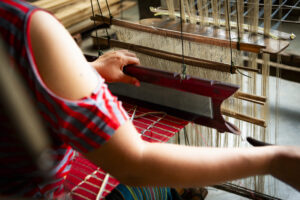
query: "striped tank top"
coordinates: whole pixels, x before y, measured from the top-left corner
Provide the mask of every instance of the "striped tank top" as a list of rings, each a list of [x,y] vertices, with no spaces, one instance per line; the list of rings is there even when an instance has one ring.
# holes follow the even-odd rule
[[[89,96],[77,101],[72,101],[64,99],[52,93],[42,81],[35,63],[35,59],[31,49],[30,32],[29,30],[31,18],[34,12],[41,9],[39,9],[20,0],[0,0],[0,36],[6,44],[6,49],[13,66],[21,75],[24,79],[29,89],[29,92],[38,110],[41,117],[44,121],[49,134],[54,141],[52,147],[55,166],[49,174],[52,176],[52,181],[44,182],[36,173],[18,142],[11,125],[6,124],[6,116],[0,111],[0,194],[33,197],[42,197],[53,198],[64,192],[63,184],[66,176],[69,172],[72,165],[72,158],[76,151],[83,152],[88,152],[99,147],[107,141],[114,134],[115,130],[127,120],[128,116],[121,104],[109,91],[103,79],[99,76],[99,84],[95,91]]]

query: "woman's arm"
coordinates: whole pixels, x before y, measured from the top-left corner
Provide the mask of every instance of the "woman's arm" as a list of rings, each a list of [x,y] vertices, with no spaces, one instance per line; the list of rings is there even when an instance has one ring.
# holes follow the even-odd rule
[[[138,186],[180,186],[184,187],[203,186],[215,184],[231,180],[257,175],[270,174],[291,185],[298,190],[300,190],[300,147],[292,147],[274,146],[250,148],[222,148],[192,147],[169,144],[157,143],[149,143],[141,140],[132,123],[128,122],[117,130],[114,136],[101,148],[85,155],[111,173],[123,183]],[[108,155],[103,152],[110,152]]]
[[[119,127],[110,140],[100,148],[86,154],[87,158],[99,165],[121,181],[126,184],[136,185],[191,186],[210,185],[229,180],[260,174],[271,174],[291,184],[299,190],[300,188],[300,149],[291,147],[276,147],[244,148],[234,149],[202,148],[190,147],[167,144],[156,144],[143,142],[132,123],[129,121]],[[32,22],[30,29],[33,48],[38,68],[46,85],[55,93],[64,98],[76,100],[91,94],[96,86],[97,78],[93,71],[89,67],[80,50],[67,32],[53,17],[46,13],[42,12],[38,12],[33,15]],[[126,64],[117,59],[115,61],[116,65],[122,66]],[[287,168],[292,170],[281,170]]]

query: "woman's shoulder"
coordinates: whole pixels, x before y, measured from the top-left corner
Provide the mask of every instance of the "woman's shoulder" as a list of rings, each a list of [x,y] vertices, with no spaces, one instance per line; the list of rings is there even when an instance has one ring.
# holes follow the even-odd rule
[[[36,70],[42,81],[45,85],[48,88],[55,94],[62,98],[73,100],[77,100],[90,95],[98,85],[99,77],[95,72],[84,57],[80,49],[71,36],[61,23],[56,20],[55,17],[48,13],[43,11],[38,11],[33,14],[29,27],[30,46],[32,47],[32,54]]]

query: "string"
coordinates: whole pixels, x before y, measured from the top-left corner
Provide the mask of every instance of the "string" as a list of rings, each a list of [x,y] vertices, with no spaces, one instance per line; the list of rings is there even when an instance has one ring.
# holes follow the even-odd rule
[[[229,4],[228,0],[226,0],[227,5],[226,7],[228,20],[227,24],[228,22],[228,26],[229,30],[228,28],[229,33],[230,49],[230,56],[231,62],[230,71],[233,75],[233,62],[232,47],[231,32],[231,28],[230,23],[231,19],[230,21],[229,10]]]
[[[134,119],[144,119],[154,122],[157,120],[153,120],[149,118],[144,117],[147,116],[157,117],[154,115],[161,114],[166,114],[163,112],[148,112],[140,114],[139,114],[134,117]],[[179,128],[185,125],[182,125],[182,124],[167,118],[165,118],[162,120],[169,122],[177,124],[179,126],[180,126],[180,127],[178,127],[172,126],[168,124],[163,123],[161,122],[156,124],[167,126],[174,129],[179,130],[182,128]],[[139,112],[141,111],[136,111]],[[132,117],[133,113],[131,116]],[[139,120],[138,122],[140,122]]]
[[[130,118],[130,121],[134,121],[132,120],[135,119],[136,109],[137,111],[137,106],[135,106],[132,114]]]
[[[280,84],[281,70],[278,66],[276,69],[276,83],[275,88],[276,86],[275,106],[275,141],[277,144],[277,139],[279,128],[279,120],[280,114],[279,110],[280,100]],[[276,57],[276,61],[278,64],[282,64],[281,55],[279,54],[278,53]],[[277,28],[279,29],[277,30],[282,30],[282,23],[280,23]],[[279,18],[282,18],[282,11],[280,6]],[[278,47],[280,48],[280,40],[278,43]],[[299,2],[298,0],[297,4]],[[281,35],[281,32],[280,33]]]
[[[149,124],[145,122],[137,120],[135,122],[135,126],[137,129],[141,129],[142,131],[140,132],[143,137],[146,137],[157,141],[164,142],[161,139],[152,137],[148,135],[145,135],[146,132],[150,131],[150,129],[155,127],[157,129],[170,133],[169,135],[166,135],[163,133],[151,130],[151,133],[161,136],[167,140],[168,139],[173,136],[174,136],[174,132],[164,128],[156,126],[155,125],[159,124],[163,125],[164,124],[159,122],[164,119],[168,115],[164,112],[147,112],[140,114],[134,114],[140,111],[137,110],[137,106],[134,106],[134,110],[130,109],[133,112],[131,116],[131,119],[142,119],[140,118],[146,119],[152,122],[152,123]],[[163,116],[160,117],[156,120],[152,120],[144,117],[150,115],[150,116],[154,116],[158,114],[162,114]],[[139,127],[139,122],[141,124],[148,125],[147,129],[140,126]],[[175,132],[181,129],[168,125],[165,125],[176,130]],[[187,139],[186,139],[187,141],[189,140]]]
[[[248,78],[252,78],[252,77],[243,73],[238,69],[236,69],[237,72],[243,76],[247,77]]]
[[[172,133],[174,132],[167,129],[164,129],[160,127],[154,127],[156,128],[166,132]],[[146,125],[147,125],[149,124],[141,121],[136,121],[136,122]],[[158,124],[157,122],[156,124]],[[141,128],[140,126],[139,128]],[[138,126],[138,125],[137,124],[137,126]]]
[[[239,19],[239,14],[238,5],[238,1],[234,2],[236,3],[236,11],[237,15],[236,13],[237,17],[236,16],[237,20],[237,33],[238,35],[237,40],[238,38],[237,45],[237,50],[240,50],[240,34]]]
[[[231,62],[230,71],[233,75],[233,58],[232,47],[231,30],[230,22],[231,22],[229,14],[229,8],[230,4],[229,4],[228,0],[226,0],[227,5],[226,7],[228,20],[227,24],[228,23],[229,38],[230,44],[230,56]],[[238,10],[237,13],[237,29],[238,33],[237,33],[238,35],[237,48],[239,51],[240,47],[240,37],[239,24],[238,17],[239,19]],[[243,73],[238,69],[236,69],[237,72],[242,75],[246,77],[251,78],[250,76]],[[237,1],[236,2],[236,9],[238,8]]]
[[[171,128],[173,128],[178,130],[182,129],[181,128],[169,125],[170,124],[166,124],[164,123],[160,122],[156,124],[167,126]],[[175,123],[182,126],[182,124],[180,124],[174,121],[170,120],[166,118],[162,119],[165,121],[167,121],[173,123]],[[140,119],[144,119],[154,122],[154,120],[147,118],[143,117],[142,115],[141,117],[138,118]],[[148,114],[148,115],[153,116],[155,115]]]
[[[150,130],[152,128],[153,128],[156,123],[157,123],[167,115],[166,113],[163,113],[163,116],[159,118],[154,122],[147,127],[146,129],[141,132],[142,135],[146,132]]]
[[[98,35],[98,30],[96,25],[96,21],[94,20],[93,19],[94,23],[93,21],[95,32],[96,30],[96,39],[98,46],[99,44],[98,52],[98,56],[102,55],[100,53],[101,50],[100,49],[100,43]],[[92,12],[93,17],[95,17],[94,7],[93,4],[93,0],[90,0]]]
[[[190,144],[187,132],[186,128],[185,126],[183,130],[184,132],[185,144],[190,145]]]
[[[110,20],[110,24],[111,24],[112,16],[111,14],[109,5],[107,0],[105,0],[108,11]]]
[[[171,117],[167,115],[163,120],[164,121],[170,122],[174,124],[176,124],[180,127],[174,127],[164,123],[157,123],[163,125],[164,125],[175,128],[176,129],[180,129],[182,128],[178,128],[183,126],[186,125],[175,121],[169,118]],[[129,104],[127,105],[123,105],[123,106],[127,111],[128,112],[132,111],[135,107],[135,106]],[[156,117],[158,117],[153,114],[164,114],[164,112],[146,112],[148,116]],[[151,121],[155,121],[148,118],[144,118],[144,116],[147,116],[145,115],[143,116],[142,116],[139,118],[147,119]],[[143,111],[136,110],[137,114],[139,112],[143,113]],[[133,106],[133,108],[131,109],[127,107]],[[182,120],[179,121],[182,122]],[[138,115],[140,115],[139,113]]]
[[[108,45],[108,49],[110,46],[110,38],[106,24],[104,20],[104,17],[101,7],[99,0],[97,0],[97,4],[99,9],[100,14],[104,27],[106,34]],[[103,52],[99,43],[98,56],[104,55],[103,54]],[[110,11],[109,11],[110,19],[110,25],[111,23],[111,16]],[[109,9],[109,8],[108,4],[106,5],[108,6],[108,11]],[[107,0],[106,2],[107,3]]]
[[[182,80],[186,78],[186,69],[184,54],[184,47],[183,32],[183,25],[182,12],[185,12],[183,11],[182,10],[182,2],[181,0],[179,1],[180,3],[180,34],[181,42],[182,58],[182,66],[181,79]]]
[[[120,18],[123,19],[124,19],[123,12],[123,4],[124,0],[121,0],[120,3],[120,9],[121,11],[120,16],[121,14]]]

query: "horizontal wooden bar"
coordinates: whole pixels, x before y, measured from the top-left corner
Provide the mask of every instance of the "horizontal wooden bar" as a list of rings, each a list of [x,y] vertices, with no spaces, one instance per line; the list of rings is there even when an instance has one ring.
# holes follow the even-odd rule
[[[267,98],[264,96],[260,96],[247,93],[240,92],[236,92],[234,95],[234,97],[239,99],[248,101],[259,104],[264,105],[266,102]]]
[[[228,34],[225,30],[221,29],[216,29],[213,27],[207,27],[205,33],[201,34],[199,30],[199,25],[192,24],[188,24],[184,29],[185,29],[182,34],[178,28],[181,25],[175,21],[171,22],[174,24],[166,23],[170,27],[162,27],[154,26],[154,24],[162,23],[161,19],[147,19],[143,20],[144,24],[136,23],[118,19],[114,19],[110,20],[109,18],[102,16],[96,15],[95,17],[91,17],[92,20],[97,21],[101,23],[110,23],[114,25],[136,30],[150,33],[180,39],[193,42],[209,44],[219,46],[247,51],[249,52],[260,53],[265,47],[264,45],[249,43],[241,42],[239,43],[234,40],[230,42],[228,38]],[[186,32],[192,29],[193,27],[194,32]],[[213,36],[218,36],[219,34],[220,38],[215,37]],[[213,30],[207,30],[211,28]],[[169,29],[172,27],[174,29]]]
[[[260,119],[246,115],[239,113],[236,112],[228,109],[222,108],[221,109],[222,114],[237,119],[254,124],[262,127],[266,127],[267,126],[265,120]]]
[[[110,45],[111,47],[115,47],[122,48],[141,53],[166,60],[182,63],[182,55],[168,52],[138,45],[128,43],[119,41],[118,40],[110,39],[109,44],[106,38],[100,38],[102,37],[95,38],[94,36],[94,44],[100,43],[101,44],[107,46],[105,45]],[[184,63],[188,65],[204,68],[221,71],[226,72],[231,72],[231,69],[234,74],[236,70],[236,66],[233,66],[226,64],[195,58],[187,56],[185,56],[184,59]]]
[[[108,45],[108,41],[106,38],[100,37],[96,38],[96,37],[92,35],[94,44],[102,45],[107,46],[122,48],[141,53],[166,60],[182,63],[182,55],[168,52],[138,45],[128,43],[119,41],[118,40],[110,39],[109,43]],[[259,73],[259,69],[254,69],[246,67],[237,66],[233,66],[226,64],[197,58],[186,56],[184,56],[184,63],[188,65],[209,69],[226,72],[232,73],[236,73],[236,69],[237,69],[254,72]]]

